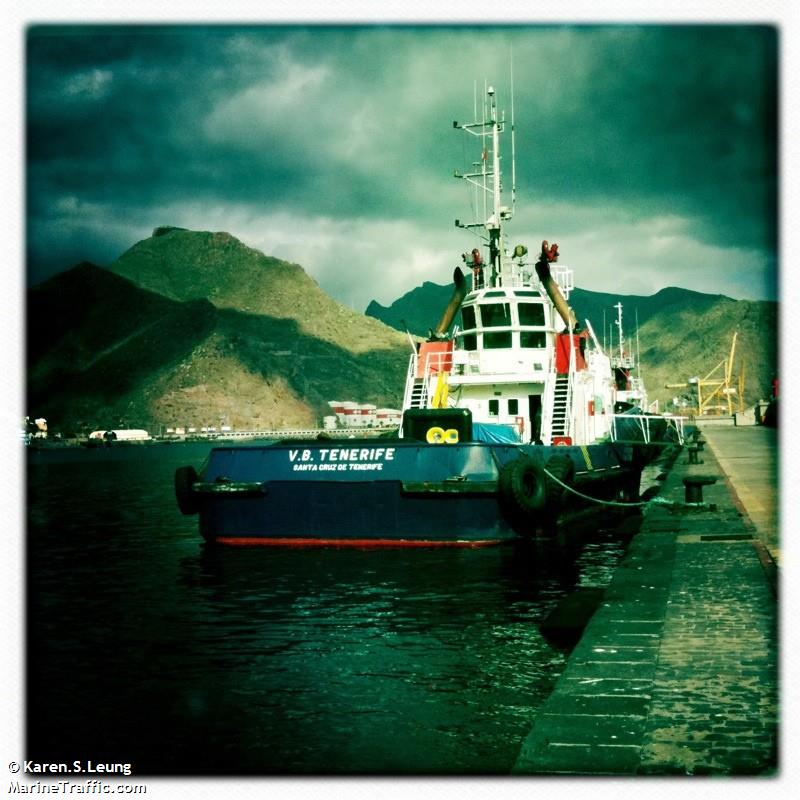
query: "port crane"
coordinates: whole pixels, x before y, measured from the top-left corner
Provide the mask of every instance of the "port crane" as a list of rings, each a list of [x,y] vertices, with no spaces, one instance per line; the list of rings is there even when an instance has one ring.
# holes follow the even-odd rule
[[[737,407],[739,411],[743,411],[744,381],[744,362],[740,371],[738,388],[732,385],[733,364],[738,331],[734,331],[729,355],[721,361],[707,374],[703,378],[697,377],[689,378],[686,383],[665,384],[666,388],[688,388],[696,394],[696,406],[690,411],[696,416],[700,416],[723,413],[726,408],[729,415],[734,413],[734,396],[738,396]]]

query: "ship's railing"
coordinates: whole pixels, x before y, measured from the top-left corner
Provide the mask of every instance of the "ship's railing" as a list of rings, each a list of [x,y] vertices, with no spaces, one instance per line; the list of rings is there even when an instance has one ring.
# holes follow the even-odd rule
[[[447,403],[449,389],[448,386],[449,376],[452,369],[452,349],[444,352],[433,352],[427,354],[425,364],[425,383],[424,396],[426,408],[431,400],[435,407],[443,407],[435,404]],[[429,387],[428,383],[434,374],[437,378],[436,388]]]
[[[636,365],[632,356],[611,356],[611,366],[615,368],[631,369]]]
[[[452,370],[452,350],[440,352],[430,352],[425,355],[424,368],[420,373],[419,366],[419,354],[415,352],[410,357],[405,386],[403,402],[403,411],[415,407],[427,408],[429,396],[429,382],[431,377],[443,372],[448,373]],[[415,389],[417,391],[415,399]]]
[[[561,290],[565,295],[565,299],[568,299],[568,293],[574,289],[574,275],[573,270],[565,266],[551,265],[550,270],[553,278]]]
[[[507,288],[539,288],[541,283],[536,273],[534,265],[526,263],[517,265],[515,264],[511,271],[502,275],[502,287]],[[574,271],[569,267],[550,264],[550,273],[566,299],[574,288]]]
[[[155,436],[149,440],[138,440],[131,444],[142,445],[149,445],[162,442],[211,442],[222,447],[227,442],[251,440],[313,439],[319,437],[322,433],[325,437],[343,439],[359,437],[379,436],[398,428],[399,422],[376,424],[362,427],[358,426],[339,428],[274,429],[254,430],[240,430],[221,433],[197,433],[173,435]]]
[[[429,376],[443,371],[448,372],[452,370],[452,350],[442,352],[436,352],[428,353],[426,357],[424,375]]]
[[[418,356],[415,351],[410,357],[405,386],[403,405],[402,407],[403,411],[411,407],[411,401],[414,388],[417,369]]]
[[[684,441],[684,422],[689,418],[685,417],[645,414],[613,414],[611,421],[611,440],[617,442],[641,442],[645,444],[652,444],[652,432],[651,427],[656,423],[666,423],[666,430],[673,429],[676,434],[676,443],[682,445]],[[619,438],[618,421],[635,424],[637,430],[641,435],[641,439]]]
[[[570,353],[568,373],[567,391],[565,401],[565,436],[574,437],[573,425],[572,404],[572,398],[574,391],[575,378],[577,369],[576,356],[575,339],[571,325],[569,331]]]

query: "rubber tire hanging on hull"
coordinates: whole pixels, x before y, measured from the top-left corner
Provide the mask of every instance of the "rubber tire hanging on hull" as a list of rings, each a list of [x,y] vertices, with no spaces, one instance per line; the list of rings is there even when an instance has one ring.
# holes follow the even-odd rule
[[[558,518],[562,508],[567,489],[545,474],[545,484],[546,506],[542,519],[543,532],[547,535],[555,535]],[[571,458],[565,455],[553,455],[546,463],[545,470],[564,484],[571,485],[575,474],[575,465]]]
[[[545,508],[547,500],[544,474],[539,465],[526,455],[522,455],[505,464],[499,471],[497,487],[500,509],[511,526],[521,535],[532,535],[542,512]]]
[[[191,466],[177,468],[174,478],[174,485],[176,498],[179,509],[185,515],[192,515],[197,513],[199,509],[196,497],[192,490],[193,484],[199,479],[196,470]]]

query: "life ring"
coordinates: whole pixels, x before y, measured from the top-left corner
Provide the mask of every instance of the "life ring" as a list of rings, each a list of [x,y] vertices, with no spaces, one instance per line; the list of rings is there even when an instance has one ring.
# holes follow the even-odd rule
[[[185,466],[177,469],[174,476],[174,485],[176,498],[178,506],[181,512],[186,515],[192,515],[197,513],[199,509],[196,496],[193,491],[193,484],[199,479],[196,470],[191,466]]]
[[[439,426],[434,426],[429,428],[426,434],[426,439],[429,444],[455,444],[459,442],[459,433],[457,429],[451,428],[446,430]]]
[[[529,532],[533,516],[542,511],[546,504],[546,487],[544,474],[540,466],[525,454],[507,463],[500,469],[497,487],[499,503],[510,523],[520,532]]]
[[[439,426],[434,426],[429,428],[426,434],[426,439],[429,444],[439,444],[444,441],[445,433],[444,429]]]

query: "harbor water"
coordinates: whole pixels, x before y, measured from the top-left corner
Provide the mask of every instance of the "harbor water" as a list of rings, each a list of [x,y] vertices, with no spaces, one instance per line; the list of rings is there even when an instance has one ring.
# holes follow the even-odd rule
[[[197,518],[180,516],[173,497],[172,476],[177,465],[202,463],[210,447],[206,443],[28,451],[27,536],[27,758],[50,762],[129,762],[137,775],[400,774],[508,774],[539,707],[557,680],[570,652],[540,633],[541,620],[576,586],[606,586],[628,540],[615,528],[590,528],[580,549],[559,544],[462,549],[206,548],[197,531]]]

